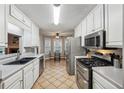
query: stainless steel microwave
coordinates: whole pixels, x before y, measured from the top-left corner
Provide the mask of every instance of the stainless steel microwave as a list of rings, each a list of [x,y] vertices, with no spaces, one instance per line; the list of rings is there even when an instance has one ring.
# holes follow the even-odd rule
[[[101,30],[102,31],[95,32],[91,34],[85,36],[85,47],[90,48],[105,48],[106,38],[106,36],[105,31]]]

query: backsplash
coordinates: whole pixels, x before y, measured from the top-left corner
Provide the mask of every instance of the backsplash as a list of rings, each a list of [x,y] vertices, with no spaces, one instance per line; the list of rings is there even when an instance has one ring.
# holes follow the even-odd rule
[[[0,47],[0,55],[6,54],[5,53],[5,48],[4,47]]]
[[[90,49],[90,52],[87,54],[94,55],[98,56],[107,60],[111,60],[110,53],[113,54],[111,53],[115,53],[115,55],[119,55],[121,58],[121,62],[122,60],[122,49],[120,48],[116,49]]]

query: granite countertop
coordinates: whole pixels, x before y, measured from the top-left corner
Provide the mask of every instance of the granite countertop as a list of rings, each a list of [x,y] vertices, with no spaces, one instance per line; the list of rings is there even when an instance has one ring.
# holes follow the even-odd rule
[[[26,66],[33,62],[33,59],[32,61],[25,63],[27,64],[19,65],[0,65],[0,81],[3,80],[7,79],[8,77],[12,75],[18,71],[22,69]],[[23,55],[23,57],[36,57],[34,60],[42,56],[44,56],[44,54],[39,54],[37,55],[32,54],[28,55]]]
[[[94,72],[96,72],[97,73],[110,82],[114,85],[118,87],[119,88],[124,88],[124,70],[123,69],[119,69],[112,66],[107,66],[105,67],[94,67],[92,68]]]

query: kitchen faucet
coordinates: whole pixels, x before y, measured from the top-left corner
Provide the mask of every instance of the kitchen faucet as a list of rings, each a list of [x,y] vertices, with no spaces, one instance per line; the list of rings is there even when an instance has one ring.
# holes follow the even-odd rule
[[[19,59],[21,54],[19,50],[17,50],[17,55],[16,60],[18,60]]]

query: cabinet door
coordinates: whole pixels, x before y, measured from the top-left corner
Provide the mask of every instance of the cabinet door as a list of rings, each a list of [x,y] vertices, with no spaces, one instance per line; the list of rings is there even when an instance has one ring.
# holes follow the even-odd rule
[[[81,23],[76,27],[75,32],[75,37],[80,37],[82,32],[81,33],[82,29],[81,25],[82,27]]]
[[[76,27],[74,31],[74,37],[78,37],[78,28]]]
[[[0,6],[0,46],[5,46],[5,42],[6,38],[5,35],[6,37],[5,24],[5,6],[6,5],[2,4]]]
[[[123,32],[122,34],[123,30],[123,5],[121,4],[108,4],[110,5],[105,5],[105,9],[106,17],[105,15],[106,23],[105,21],[106,25],[107,37],[106,45],[109,46],[113,47],[118,46],[122,46]]]
[[[3,82],[3,88],[6,89],[15,89],[13,88],[19,89],[23,88],[22,85],[23,81],[22,80],[22,71],[20,71],[16,73],[5,80]]]
[[[22,12],[17,8],[13,5],[11,5],[11,8],[10,15],[22,22],[24,21],[23,15],[24,16]]]
[[[17,81],[7,88],[8,89],[22,89],[22,80],[17,80]]]
[[[28,65],[25,69],[24,67],[24,89],[30,89],[32,86],[34,82],[32,81],[34,81],[33,78],[33,64]]]
[[[39,46],[39,28],[34,24],[32,24],[32,46]]]
[[[103,30],[104,28],[104,24],[103,26],[104,22],[104,18],[103,20],[104,16],[103,9],[103,5],[97,5],[94,9],[93,11],[94,15],[94,27],[95,31]]]
[[[28,17],[24,16],[24,24],[28,26],[29,27],[31,27],[31,21]]]
[[[38,59],[33,62],[34,66],[34,83],[36,81],[39,76],[39,59]]]
[[[94,78],[93,80],[93,89],[104,89],[103,86],[101,86]]]
[[[93,14],[94,13],[90,12],[87,17],[87,34],[92,33],[94,30],[94,23],[93,18]]]
[[[98,86],[102,88],[102,87],[106,89],[118,89],[116,86],[106,79],[97,73],[93,71],[93,81],[94,85],[92,86],[97,87]]]
[[[81,41],[81,46],[83,47],[85,44],[84,38],[86,34],[86,20],[85,18],[82,22],[82,29],[81,33],[82,31],[81,38],[82,36]]]
[[[31,70],[27,72],[24,74],[24,88],[26,89],[30,89],[32,86],[34,82],[33,81],[33,71]]]
[[[24,30],[24,37],[23,41],[24,43],[24,47],[31,47],[32,45],[32,32],[29,30]]]
[[[39,64],[38,64],[34,66],[34,83],[36,81],[39,76]]]

